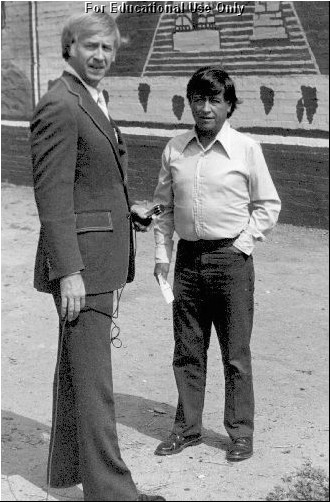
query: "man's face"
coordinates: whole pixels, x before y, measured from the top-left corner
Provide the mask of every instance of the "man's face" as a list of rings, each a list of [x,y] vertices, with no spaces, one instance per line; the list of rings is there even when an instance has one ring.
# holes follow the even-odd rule
[[[190,104],[193,117],[197,128],[201,133],[217,135],[221,129],[227,117],[227,115],[231,107],[230,103],[226,102],[223,98],[223,89],[219,94],[207,96],[198,94],[194,94]]]
[[[70,57],[68,61],[69,63],[86,83],[92,87],[96,87],[110,69],[111,64],[115,57],[115,44],[116,34],[106,35],[100,33],[94,35],[83,37],[73,43],[70,50]]]

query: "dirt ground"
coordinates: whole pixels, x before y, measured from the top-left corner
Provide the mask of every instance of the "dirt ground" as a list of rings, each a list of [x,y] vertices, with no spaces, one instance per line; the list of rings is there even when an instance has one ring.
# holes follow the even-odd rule
[[[124,289],[117,323],[121,329],[122,349],[112,349],[119,435],[122,455],[131,470],[139,489],[148,493],[158,493],[173,501],[215,501],[264,500],[268,492],[281,482],[281,477],[300,467],[309,458],[315,467],[328,467],[328,232],[279,224],[267,241],[259,245],[255,252],[256,280],[256,312],[252,346],[256,401],[255,454],[250,460],[236,464],[227,463],[224,456],[228,441],[223,425],[224,381],[219,348],[213,335],[209,352],[208,381],[204,417],[204,443],[172,457],[158,457],[153,454],[155,447],[170,431],[175,409],[177,395],[171,366],[173,345],[171,323],[171,307],[166,304],[153,277],[153,232],[137,235],[137,273],[135,282]],[[52,381],[57,347],[57,320],[51,298],[32,289],[33,264],[39,225],[31,188],[2,185],[2,488],[2,500],[45,500],[45,474],[50,429]],[[50,500],[82,500],[82,490],[78,487],[70,490],[52,490]]]

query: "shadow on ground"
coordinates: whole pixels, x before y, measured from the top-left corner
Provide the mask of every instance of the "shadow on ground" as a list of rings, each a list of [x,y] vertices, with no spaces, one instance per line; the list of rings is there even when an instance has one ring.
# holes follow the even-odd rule
[[[39,422],[6,410],[2,410],[2,474],[8,477],[18,475],[39,488],[46,491],[46,470],[48,454],[50,431],[49,427]],[[117,423],[135,430],[144,435],[151,437],[160,441],[166,438],[171,429],[176,408],[167,404],[151,400],[138,396],[115,393]],[[228,438],[209,429],[203,429],[203,444],[226,451],[228,444]],[[81,491],[76,487],[76,498],[81,500]]]
[[[115,394],[116,406],[117,422],[121,424],[134,429],[144,435],[149,436],[160,441],[166,438],[171,430],[175,414],[175,408],[169,404],[146,399],[142,397],[126,394],[120,394]],[[203,444],[222,450],[227,450],[229,438],[212,430],[203,428]]]
[[[2,476],[7,476],[9,485],[12,477],[18,476],[39,489],[44,491],[46,497],[47,487],[46,473],[50,432],[49,427],[39,422],[6,410],[2,410]],[[51,489],[50,493],[59,500],[66,500],[69,498],[75,500],[83,500],[82,492],[77,486],[69,490],[70,495],[64,494],[62,497],[61,491]],[[23,493],[17,493],[24,491],[24,485],[21,490],[14,481],[14,485],[11,489],[14,500],[32,500],[29,498],[24,498],[29,494]],[[33,490],[33,486],[27,490]]]

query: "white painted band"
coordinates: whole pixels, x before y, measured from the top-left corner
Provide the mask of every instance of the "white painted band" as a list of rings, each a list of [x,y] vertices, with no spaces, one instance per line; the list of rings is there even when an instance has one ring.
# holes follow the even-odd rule
[[[260,143],[285,145],[302,146],[320,148],[329,148],[329,139],[323,138],[292,136],[268,135],[263,135],[247,133],[247,134]],[[154,137],[165,137],[170,138],[182,133],[187,132],[187,129],[163,129],[140,127],[119,127],[124,134],[131,135],[138,135]],[[29,121],[18,121],[2,120],[1,123],[4,126],[28,128],[29,126]]]

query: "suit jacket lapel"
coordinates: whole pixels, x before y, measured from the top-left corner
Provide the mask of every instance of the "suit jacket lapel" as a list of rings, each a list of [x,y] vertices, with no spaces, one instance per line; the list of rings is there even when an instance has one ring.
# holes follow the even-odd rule
[[[127,183],[126,166],[124,162],[124,166],[121,160],[121,154],[119,150],[112,122],[108,120],[83,84],[74,76],[69,73],[64,72],[61,78],[68,88],[68,90],[78,98],[78,104],[91,119],[101,132],[106,136],[110,143],[116,158],[119,170],[124,183]]]

